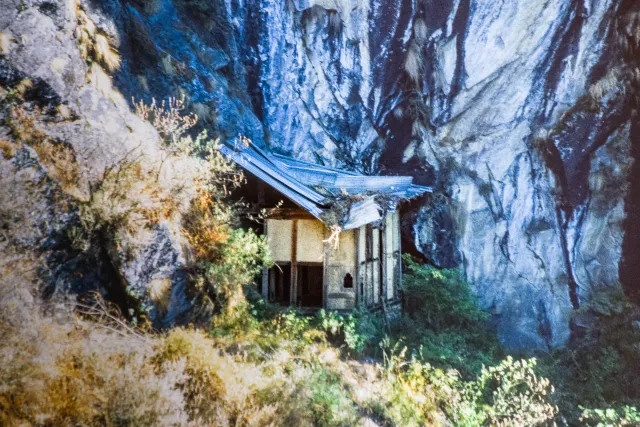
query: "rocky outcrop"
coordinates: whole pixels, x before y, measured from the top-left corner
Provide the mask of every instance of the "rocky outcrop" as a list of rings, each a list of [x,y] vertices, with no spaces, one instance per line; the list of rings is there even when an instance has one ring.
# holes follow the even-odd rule
[[[411,203],[404,220],[405,248],[420,252],[430,262],[441,267],[461,267],[485,306],[493,312],[502,341],[511,348],[550,348],[564,345],[570,336],[572,312],[588,300],[593,287],[618,286],[627,182],[630,169],[630,114],[621,80],[614,71],[613,24],[620,15],[637,6],[616,0],[547,1],[431,0],[394,1],[388,0],[153,0],[86,1],[81,4],[122,55],[122,63],[112,82],[127,100],[183,96],[211,135],[225,139],[245,135],[260,144],[305,160],[351,168],[365,173],[412,174],[418,183],[436,187],[436,196]],[[48,81],[63,101],[80,102],[77,115],[115,117],[96,126],[110,132],[151,141],[140,133],[123,130],[131,116],[122,99],[106,110],[107,97],[85,89],[86,66],[72,51],[59,51],[72,37],[72,24],[64,11],[67,3],[31,1],[26,10],[2,14],[0,30],[20,34],[38,30],[38,54],[29,55],[19,46],[7,57],[23,71]],[[147,277],[140,264],[124,270]],[[28,19],[48,15],[45,27]],[[153,259],[152,265],[161,258],[143,251],[141,257]],[[88,146],[105,151],[108,145],[97,142]],[[102,154],[86,161],[103,162]],[[51,72],[65,64],[63,73]],[[63,41],[51,39],[63,33]]]
[[[618,286],[626,176],[629,166],[629,118],[619,84],[607,84],[607,45],[618,8],[618,1],[528,2],[452,1],[448,2],[328,1],[262,1],[256,7],[260,22],[257,50],[245,54],[260,66],[257,82],[261,118],[270,137],[268,143],[295,156],[372,172],[407,173],[407,168],[425,184],[435,185],[447,197],[426,201],[411,214],[413,243],[431,262],[446,267],[460,265],[485,306],[494,312],[502,341],[512,348],[545,348],[562,346],[569,338],[572,311],[588,300],[593,286]]]
[[[82,57],[78,33],[82,8],[74,2],[33,2],[17,6],[11,1],[0,1],[0,34],[2,41],[0,61],[0,193],[0,253],[28,253],[36,260],[44,295],[53,298],[98,291],[126,309],[134,298],[151,307],[151,316],[158,327],[170,324],[189,308],[182,269],[186,264],[178,218],[168,218],[143,231],[140,227],[117,228],[129,214],[140,208],[153,208],[160,191],[150,194],[148,185],[167,190],[190,182],[192,165],[181,165],[167,156],[157,133],[152,126],[135,115],[121,93],[113,88],[111,79],[104,67]],[[94,16],[95,34],[115,32],[113,22],[103,17]],[[125,179],[128,173],[143,175],[152,171],[155,177],[146,184],[134,187]],[[160,164],[163,171],[174,170],[181,182],[161,171]],[[128,200],[129,205],[119,204],[114,195]],[[160,310],[158,300],[164,301]]]

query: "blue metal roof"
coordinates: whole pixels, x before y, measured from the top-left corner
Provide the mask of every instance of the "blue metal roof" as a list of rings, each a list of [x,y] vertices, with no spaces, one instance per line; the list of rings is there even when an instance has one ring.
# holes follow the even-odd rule
[[[222,144],[219,149],[224,154],[231,158],[234,162],[268,184],[320,220],[324,212],[328,211],[337,200],[345,195],[359,195],[365,197],[362,201],[352,205],[345,218],[343,229],[351,229],[380,220],[382,208],[374,201],[376,196],[385,195],[398,201],[413,198],[433,190],[429,187],[414,185],[412,176],[368,176],[297,160],[265,151],[245,140],[237,143],[235,147]],[[397,202],[392,202],[386,209],[392,211],[396,209]]]

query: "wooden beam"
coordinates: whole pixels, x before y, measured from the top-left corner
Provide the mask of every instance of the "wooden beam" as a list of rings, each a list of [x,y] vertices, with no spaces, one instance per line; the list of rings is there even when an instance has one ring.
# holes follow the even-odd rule
[[[400,212],[401,211],[397,210],[394,216],[394,238],[395,246],[394,250],[396,257],[397,262],[396,275],[396,286],[395,291],[399,294],[402,287],[402,261],[401,238],[401,221]]]
[[[387,298],[387,250],[387,219],[390,215],[387,215],[383,218],[380,230],[380,276],[380,302],[383,303]]]
[[[354,279],[355,283],[355,307],[363,303],[362,296],[363,290],[360,285],[364,283],[364,276],[366,263],[365,256],[365,233],[366,227],[362,226],[356,230],[355,241],[355,262],[356,266]]]
[[[379,304],[381,300],[380,290],[381,270],[380,247],[380,241],[381,233],[380,228],[374,227],[372,229],[372,262],[373,300],[373,305],[375,306]]]
[[[271,219],[318,219],[310,213],[302,209],[294,208],[280,208],[268,210],[268,217]]]
[[[395,270],[394,263],[395,257],[394,248],[395,226],[396,228],[395,217],[396,213],[389,213],[385,219],[385,224],[383,246],[385,268],[384,272],[385,276],[385,298],[388,300],[393,300],[395,296]]]
[[[262,271],[262,286],[261,293],[264,300],[269,301],[269,271],[267,268],[263,268]],[[264,234],[266,237],[267,233],[268,221],[265,221],[264,226]]]
[[[330,246],[331,244],[326,241],[323,244],[324,253],[323,260],[323,307],[326,311],[328,308],[328,277],[327,270],[330,260]],[[326,238],[328,238],[327,234],[331,232],[324,226],[324,233]]]
[[[290,305],[295,306],[297,305],[297,246],[298,224],[298,220],[294,219],[292,224],[291,247],[291,265],[290,288]]]

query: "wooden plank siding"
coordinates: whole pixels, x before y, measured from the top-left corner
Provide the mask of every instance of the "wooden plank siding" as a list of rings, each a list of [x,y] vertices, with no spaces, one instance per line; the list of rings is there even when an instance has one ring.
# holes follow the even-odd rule
[[[385,219],[383,234],[383,264],[385,295],[385,300],[393,300],[395,292],[395,281],[394,272],[395,268],[394,263],[394,252],[393,248],[394,242],[394,224],[393,217],[395,213],[386,216]]]
[[[356,258],[357,262],[357,278],[356,285],[357,289],[356,298],[356,304],[365,304],[365,289],[364,285],[366,282],[366,244],[367,234],[366,236],[367,226],[360,226],[357,232],[357,254]]]
[[[322,302],[318,301],[317,305],[329,310],[350,310],[361,304],[372,309],[384,308],[387,302],[398,302],[401,282],[400,219],[397,211],[386,215],[379,226],[368,225],[352,230],[346,230],[340,233],[339,244],[336,248],[322,241],[329,237],[332,231],[319,221],[292,216],[288,219],[268,219],[265,223],[265,233],[273,253],[277,255],[275,260],[285,271],[286,276],[264,270],[262,278],[262,296],[270,300],[285,298],[285,302],[297,307],[300,303],[300,293],[307,287],[302,287],[299,266],[322,266]],[[289,279],[289,289],[283,289]]]
[[[394,295],[396,298],[400,298],[400,291],[402,287],[402,263],[401,240],[401,232],[400,225],[401,223],[400,212],[396,211],[393,215],[393,244],[394,266]]]
[[[381,295],[380,294],[381,266],[380,252],[381,248],[380,243],[380,229],[376,227],[372,227],[372,256],[371,261],[372,271],[372,275],[373,301],[372,305],[375,306],[379,304]]]
[[[291,264],[290,297],[290,305],[295,306],[297,305],[297,246],[298,224],[298,220],[294,219],[292,222],[291,245]]]

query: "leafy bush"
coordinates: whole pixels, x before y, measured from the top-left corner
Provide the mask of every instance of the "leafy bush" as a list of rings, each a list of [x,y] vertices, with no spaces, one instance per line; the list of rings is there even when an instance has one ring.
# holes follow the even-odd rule
[[[536,359],[514,361],[512,357],[508,357],[496,366],[482,369],[480,376],[472,383],[470,389],[471,395],[476,397],[480,412],[490,426],[500,426],[525,425],[531,426],[540,425],[553,419],[558,409],[548,402],[549,396],[555,390],[548,379],[538,377],[535,372]]]
[[[308,383],[310,395],[309,403],[316,426],[351,426],[356,424],[358,417],[355,406],[336,373],[324,368],[316,367]]]
[[[252,281],[263,266],[268,266],[271,262],[267,245],[263,237],[257,235],[251,230],[240,229],[238,218],[239,209],[237,204],[229,200],[230,192],[245,182],[242,173],[233,162],[218,151],[218,141],[209,139],[206,131],[193,138],[187,132],[197,123],[197,116],[185,113],[184,101],[172,98],[158,105],[154,99],[150,106],[140,102],[135,105],[136,114],[153,124],[164,140],[168,152],[171,157],[192,159],[196,172],[191,186],[196,190],[182,216],[182,228],[194,256],[191,266],[191,292],[196,295],[198,318],[208,320],[212,314],[226,309],[230,314],[240,309],[244,300],[242,287]]]
[[[415,351],[419,346],[425,360],[438,366],[458,369],[465,377],[480,372],[482,366],[492,364],[500,358],[501,350],[495,334],[489,324],[489,314],[480,307],[468,284],[462,279],[456,270],[440,270],[433,267],[420,265],[406,254],[403,258],[406,267],[403,279],[403,317],[392,324],[391,336],[396,339],[403,338]]]
[[[445,418],[438,418],[443,412],[449,421],[458,426],[482,426],[486,425],[507,426],[532,426],[541,425],[552,420],[557,411],[548,400],[553,388],[547,379],[538,377],[534,371],[535,359],[518,361],[508,358],[496,366],[483,369],[477,379],[470,381],[463,381],[455,370],[444,371],[433,367],[428,363],[421,362],[419,355],[415,354],[409,359],[406,358],[407,347],[399,351],[398,345],[386,347],[382,376],[389,388],[382,403],[373,407],[379,417],[388,420],[393,425],[420,425],[426,423],[432,425],[441,425],[446,423]]]
[[[339,331],[356,326],[355,321],[326,313],[315,317],[302,316],[292,310],[282,311],[256,300],[241,304],[242,317],[223,312],[214,318],[215,332],[220,328],[227,333],[210,336],[193,328],[176,328],[166,335],[137,332],[109,313],[97,312],[94,316],[101,324],[81,319],[67,311],[57,313],[56,320],[41,316],[37,302],[29,306],[30,314],[18,320],[6,306],[8,301],[0,291],[0,420],[1,424],[160,425],[361,425],[372,421],[380,425],[451,425],[474,426],[503,424],[528,426],[542,420],[553,409],[544,401],[549,391],[548,383],[532,374],[532,362],[507,361],[495,368],[487,368],[475,381],[465,381],[453,370],[443,371],[423,362],[418,353],[407,359],[407,351],[385,339],[383,363],[355,361],[329,343],[341,335]]]
[[[34,312],[16,327],[14,320],[1,315],[0,327],[0,424],[8,426],[19,425],[132,425],[147,426],[185,424],[188,420],[182,395],[175,385],[182,377],[182,366],[178,363],[164,364],[162,373],[156,372],[147,359],[151,349],[146,341],[121,329],[113,332],[104,327],[85,322],[61,323],[40,316]]]
[[[328,339],[336,345],[340,345],[344,344],[349,351],[355,353],[361,353],[368,347],[370,348],[377,345],[382,337],[383,326],[380,316],[370,313],[363,308],[357,308],[350,314],[346,315],[342,315],[336,312],[327,312],[321,309],[317,316],[316,321],[320,329],[327,333]]]
[[[606,427],[613,426],[629,426],[640,425],[640,413],[635,407],[629,406],[625,406],[617,410],[612,408],[604,409],[584,409],[580,418],[581,422],[588,426]]]
[[[541,359],[541,371],[543,375],[553,378],[559,391],[558,404],[563,415],[571,422],[577,423],[580,416],[579,406],[594,408],[607,408],[613,405],[637,405],[640,401],[640,388],[637,383],[640,376],[640,327],[640,310],[627,299],[620,288],[595,289],[589,303],[585,304],[575,313],[573,322],[576,326],[574,338],[565,349],[560,349]],[[586,415],[596,416],[596,412],[590,412]]]

